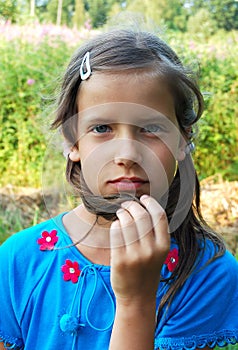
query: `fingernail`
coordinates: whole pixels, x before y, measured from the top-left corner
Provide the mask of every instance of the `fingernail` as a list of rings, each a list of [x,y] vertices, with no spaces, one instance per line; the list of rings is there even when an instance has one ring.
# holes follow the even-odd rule
[[[124,212],[124,209],[123,208],[119,208],[116,212],[116,215],[120,214],[119,215]]]
[[[144,200],[148,199],[149,197],[150,196],[145,194],[141,196],[140,199],[141,200],[143,201]]]
[[[131,205],[132,201],[125,201],[127,202],[123,202],[121,205],[121,207],[126,209]]]

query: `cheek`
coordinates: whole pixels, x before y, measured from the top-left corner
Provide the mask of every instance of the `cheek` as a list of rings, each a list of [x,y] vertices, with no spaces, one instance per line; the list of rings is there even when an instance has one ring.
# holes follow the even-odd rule
[[[147,176],[150,182],[150,195],[159,200],[167,191],[174,177],[176,169],[176,161],[172,153],[165,147],[161,147],[155,150],[151,150],[150,155],[144,158],[143,166],[146,170]]]
[[[168,152],[166,156],[167,157],[162,158],[161,161],[162,163],[164,168],[167,175],[169,185],[170,185],[174,177],[177,167],[177,162],[174,156],[171,152]]]
[[[105,168],[110,161],[112,157],[109,151],[110,147],[104,143],[103,145],[90,147],[88,145],[84,147],[84,145],[80,148],[81,158],[81,167],[83,175],[87,185],[91,191],[95,194],[101,194],[100,186],[101,178]]]

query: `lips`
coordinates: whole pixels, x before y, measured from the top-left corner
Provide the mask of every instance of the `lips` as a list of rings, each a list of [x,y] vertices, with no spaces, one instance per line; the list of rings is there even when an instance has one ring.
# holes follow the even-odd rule
[[[110,184],[118,190],[123,191],[133,191],[148,183],[148,181],[138,177],[121,177],[116,179],[108,181],[109,185]]]

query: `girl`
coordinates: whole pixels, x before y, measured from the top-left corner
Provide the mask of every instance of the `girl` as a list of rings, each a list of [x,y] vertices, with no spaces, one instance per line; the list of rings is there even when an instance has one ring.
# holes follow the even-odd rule
[[[53,127],[60,128],[66,141],[67,166],[66,178],[81,197],[82,203],[75,209],[14,235],[3,244],[0,250],[0,290],[1,300],[0,327],[1,349],[85,349],[135,350],[170,349],[206,349],[238,343],[238,263],[225,248],[221,239],[206,226],[199,209],[199,185],[190,154],[192,147],[193,129],[203,110],[202,96],[194,80],[171,48],[156,36],[146,32],[136,32],[129,30],[114,30],[94,38],[79,49],[71,60],[64,77]]]

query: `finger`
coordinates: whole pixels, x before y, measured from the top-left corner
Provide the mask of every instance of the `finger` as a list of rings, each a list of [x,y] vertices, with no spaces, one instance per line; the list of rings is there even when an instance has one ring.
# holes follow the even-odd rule
[[[152,220],[151,220],[149,212],[147,211],[145,207],[134,201],[126,202],[122,203],[122,207],[126,209],[129,213],[133,220],[136,227],[138,238],[141,239],[146,236],[149,235],[154,236]]]
[[[117,221],[112,222],[110,229],[110,245],[111,249],[119,248],[125,246],[125,243],[123,237],[119,220],[115,220]]]
[[[169,249],[170,245],[170,237],[168,229],[168,223],[166,214],[164,210],[158,202],[153,198],[149,196],[145,195],[143,195],[140,199],[143,204],[147,210],[150,214],[151,217],[154,230],[155,237],[156,243],[160,245],[161,248],[164,247],[164,249]]]
[[[134,225],[137,232],[138,238],[138,246],[133,250],[134,247],[131,248],[130,254],[135,257],[140,255],[140,259],[147,258],[145,259],[152,257],[154,252],[155,244],[155,237],[153,225],[150,214],[144,206],[137,202],[133,201],[129,202],[123,202],[122,206],[127,208],[134,221]]]
[[[128,211],[122,208],[120,208],[116,213],[120,223],[121,230],[126,247],[127,246],[138,241],[138,235],[136,226],[133,218]]]

